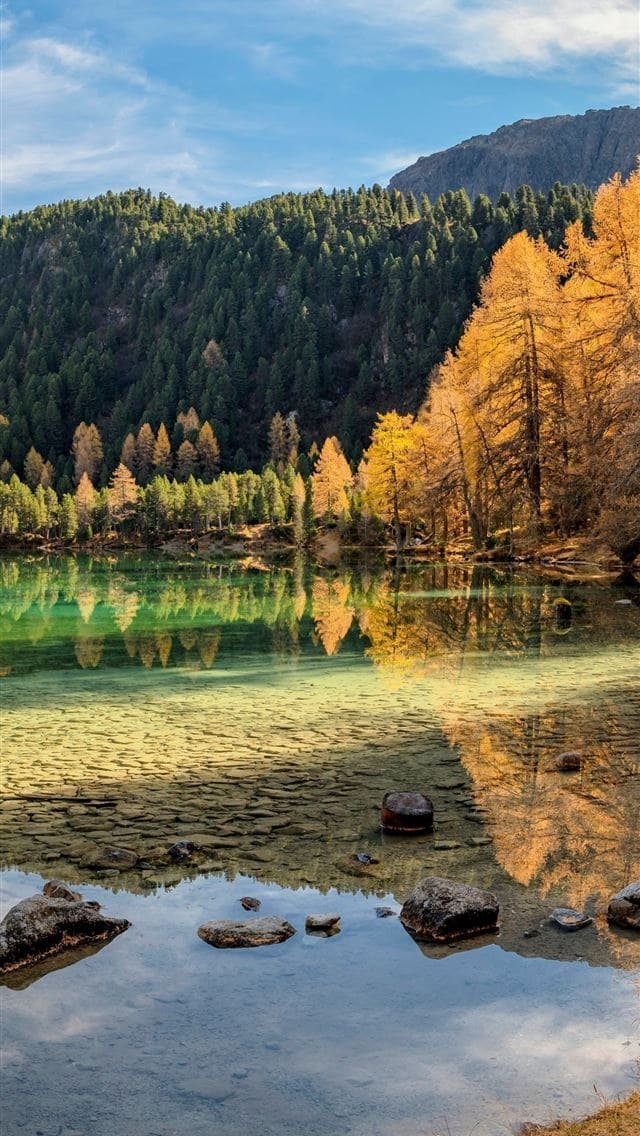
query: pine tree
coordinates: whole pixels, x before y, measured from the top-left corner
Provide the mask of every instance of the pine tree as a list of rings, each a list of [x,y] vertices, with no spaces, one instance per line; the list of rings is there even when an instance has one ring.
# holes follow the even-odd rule
[[[101,437],[96,425],[92,423],[88,425],[83,421],[76,428],[73,435],[72,450],[74,461],[74,479],[77,486],[85,472],[91,481],[95,483],[103,462],[103,450]]]
[[[109,484],[108,500],[110,516],[116,524],[120,524],[132,516],[135,511],[139,496],[139,488],[130,470],[121,462],[112,474]]]
[[[41,455],[32,446],[27,453],[24,464],[24,474],[25,480],[33,491],[40,484],[44,469],[44,461]]]
[[[171,445],[165,425],[161,421],[154,445],[152,457],[152,462],[157,474],[161,475],[170,473],[172,465]]]
[[[155,442],[153,431],[149,423],[145,422],[141,426],[136,439],[135,460],[135,474],[139,485],[146,485],[150,479],[152,473]]]
[[[212,480],[219,469],[220,463],[220,448],[212,427],[209,421],[205,421],[200,428],[197,437],[196,448],[203,476],[208,480]]]
[[[334,436],[325,440],[312,476],[314,517],[328,521],[345,519],[349,511],[349,493],[353,480],[351,469],[342,452],[339,441]]]

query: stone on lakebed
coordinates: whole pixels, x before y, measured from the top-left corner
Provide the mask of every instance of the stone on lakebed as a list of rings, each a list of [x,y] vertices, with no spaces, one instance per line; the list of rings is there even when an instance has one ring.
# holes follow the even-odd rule
[[[336,913],[328,913],[324,914],[311,914],[306,917],[305,924],[305,930],[307,934],[317,935],[327,937],[336,934],[340,931],[340,915]]]
[[[275,916],[266,916],[244,921],[229,919],[212,920],[199,927],[197,934],[204,941],[215,948],[236,948],[255,947],[283,942],[295,934],[295,928],[285,920]]]
[[[472,886],[438,877],[425,877],[405,901],[399,916],[406,930],[416,938],[438,942],[451,942],[456,940],[497,931],[498,927],[499,904],[495,896],[491,893]]]
[[[414,791],[391,791],[386,793],[383,798],[381,813],[381,824],[384,831],[394,833],[418,834],[433,831],[433,804],[423,793]]]
[[[628,885],[611,898],[607,912],[607,921],[628,930],[640,931],[640,879]]]
[[[0,925],[0,975],[21,967],[27,966],[65,950],[84,944],[106,940],[119,934],[130,926],[129,920],[106,916],[100,912],[98,904],[47,895],[34,895],[19,902],[11,908]]]
[[[573,909],[557,908],[551,911],[550,920],[564,930],[571,931],[576,931],[593,923],[593,918],[583,912],[579,912]]]
[[[129,849],[109,846],[102,846],[94,849],[83,859],[80,866],[84,868],[125,870],[133,868],[138,862],[138,855]]]

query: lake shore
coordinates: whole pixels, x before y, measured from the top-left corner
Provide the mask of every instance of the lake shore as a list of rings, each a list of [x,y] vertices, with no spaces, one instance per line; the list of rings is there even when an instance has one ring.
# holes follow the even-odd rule
[[[592,1116],[579,1121],[562,1121],[554,1124],[550,1127],[526,1126],[521,1132],[521,1136],[636,1136],[640,1128],[640,1091],[633,1093],[622,1102],[606,1103],[602,1109]]]

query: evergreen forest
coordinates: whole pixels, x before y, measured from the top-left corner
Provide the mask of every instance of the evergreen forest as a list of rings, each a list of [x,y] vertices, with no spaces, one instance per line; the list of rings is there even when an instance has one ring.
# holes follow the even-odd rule
[[[4,482],[14,475],[71,494],[83,471],[75,449],[77,427],[96,428],[100,458],[89,470],[98,487],[104,487],[121,458],[143,485],[151,478],[151,451],[161,431],[165,459],[171,455],[171,471],[160,456],[154,468],[184,482],[192,475],[209,478],[215,467],[238,473],[261,468],[271,454],[270,426],[276,413],[293,425],[303,452],[336,434],[350,463],[357,464],[379,411],[415,412],[422,402],[429,373],[458,342],[494,252],[520,230],[558,249],[568,226],[579,220],[590,233],[593,199],[589,190],[557,184],[544,196],[526,187],[493,203],[482,195],[471,204],[464,191],[445,193],[434,203],[380,188],[281,195],[243,207],[195,208],[140,190],[41,207],[0,221],[0,468]],[[214,464],[195,443],[203,423],[211,429],[215,452]],[[144,430],[137,469],[130,449]]]

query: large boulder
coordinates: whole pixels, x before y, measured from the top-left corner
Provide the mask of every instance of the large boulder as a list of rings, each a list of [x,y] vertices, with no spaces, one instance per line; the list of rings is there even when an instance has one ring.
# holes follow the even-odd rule
[[[425,877],[404,902],[400,916],[400,920],[408,931],[416,938],[439,942],[449,942],[481,934],[495,932],[498,928],[499,905],[495,896],[491,893],[466,884],[459,883],[438,877]]]
[[[414,791],[391,791],[384,794],[381,811],[381,825],[384,831],[394,833],[414,834],[431,832],[433,828],[434,811],[432,802],[422,793]]]
[[[106,916],[100,912],[97,904],[46,895],[35,895],[21,901],[11,908],[0,925],[0,975],[79,945],[106,940],[126,930],[130,925],[128,920]]]
[[[640,932],[640,879],[628,885],[611,898],[606,916],[609,922],[624,928]]]
[[[228,919],[212,920],[202,925],[198,930],[197,935],[210,945],[217,948],[234,948],[255,947],[283,942],[295,934],[295,928],[285,920],[275,916],[266,916],[244,921]]]

